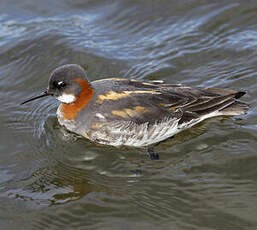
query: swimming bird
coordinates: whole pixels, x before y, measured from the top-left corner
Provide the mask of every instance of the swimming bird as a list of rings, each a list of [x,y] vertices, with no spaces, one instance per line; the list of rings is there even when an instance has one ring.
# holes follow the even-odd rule
[[[69,64],[58,67],[51,73],[46,91],[40,95],[29,99],[23,102],[22,105],[33,100],[47,96],[53,96],[61,102],[57,110],[57,116],[59,123],[70,131],[87,138],[92,141],[102,144],[117,146],[147,147],[151,159],[158,159],[159,155],[153,151],[153,146],[158,143],[208,118],[224,115],[227,116],[244,114],[248,109],[248,105],[237,100],[245,94],[245,92],[219,88],[207,88],[191,87],[180,84],[167,84],[162,81],[142,81],[133,79],[121,78],[110,78],[98,80],[90,82],[84,69],[80,66],[76,64]]]

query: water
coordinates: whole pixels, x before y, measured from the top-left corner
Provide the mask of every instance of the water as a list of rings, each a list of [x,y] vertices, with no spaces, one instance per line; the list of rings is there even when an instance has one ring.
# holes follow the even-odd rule
[[[257,112],[256,108],[257,86],[257,23],[257,1],[219,1],[185,0],[179,1],[163,0],[133,1],[123,0],[106,1],[64,0],[38,1],[1,0],[0,5],[0,93],[1,100],[0,115],[1,134],[0,146],[0,229],[225,229],[256,229],[257,156]],[[87,140],[68,135],[58,124],[55,113],[58,103],[53,99],[47,98],[22,106],[18,104],[27,98],[36,95],[45,89],[49,74],[54,68],[67,63],[77,63],[86,68],[90,79],[94,80],[112,76],[122,76],[140,79],[160,79],[170,83],[184,83],[189,85],[207,87],[222,87],[248,91],[243,100],[252,105],[248,115],[230,118],[216,118],[204,122],[159,145],[157,150],[162,158],[158,161],[151,161],[145,155],[144,150],[132,148],[116,148],[94,144]]]

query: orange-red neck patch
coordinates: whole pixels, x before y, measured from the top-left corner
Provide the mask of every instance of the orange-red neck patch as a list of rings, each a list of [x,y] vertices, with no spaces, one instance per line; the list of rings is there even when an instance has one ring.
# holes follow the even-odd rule
[[[82,89],[75,102],[68,104],[63,103],[60,105],[60,109],[64,116],[64,118],[69,120],[72,119],[76,118],[78,112],[79,112],[85,107],[86,107],[89,102],[93,96],[94,92],[92,88],[86,80],[78,78],[76,78],[72,81],[75,81],[79,83]]]

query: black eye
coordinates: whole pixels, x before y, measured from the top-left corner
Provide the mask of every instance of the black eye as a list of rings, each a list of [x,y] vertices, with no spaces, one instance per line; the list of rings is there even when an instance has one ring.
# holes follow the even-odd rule
[[[56,88],[64,88],[66,85],[67,84],[63,81],[55,81],[54,84]]]
[[[58,84],[59,87],[65,87],[66,85],[66,83],[62,81],[59,81]]]

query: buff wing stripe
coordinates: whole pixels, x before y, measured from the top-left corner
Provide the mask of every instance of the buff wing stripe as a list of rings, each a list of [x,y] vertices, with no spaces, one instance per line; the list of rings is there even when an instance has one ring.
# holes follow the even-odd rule
[[[97,102],[98,104],[102,104],[105,100],[119,100],[119,99],[128,97],[132,94],[161,94],[160,92],[151,90],[139,90],[127,91],[117,92],[110,90],[112,91],[110,91],[103,95],[98,95]]]

